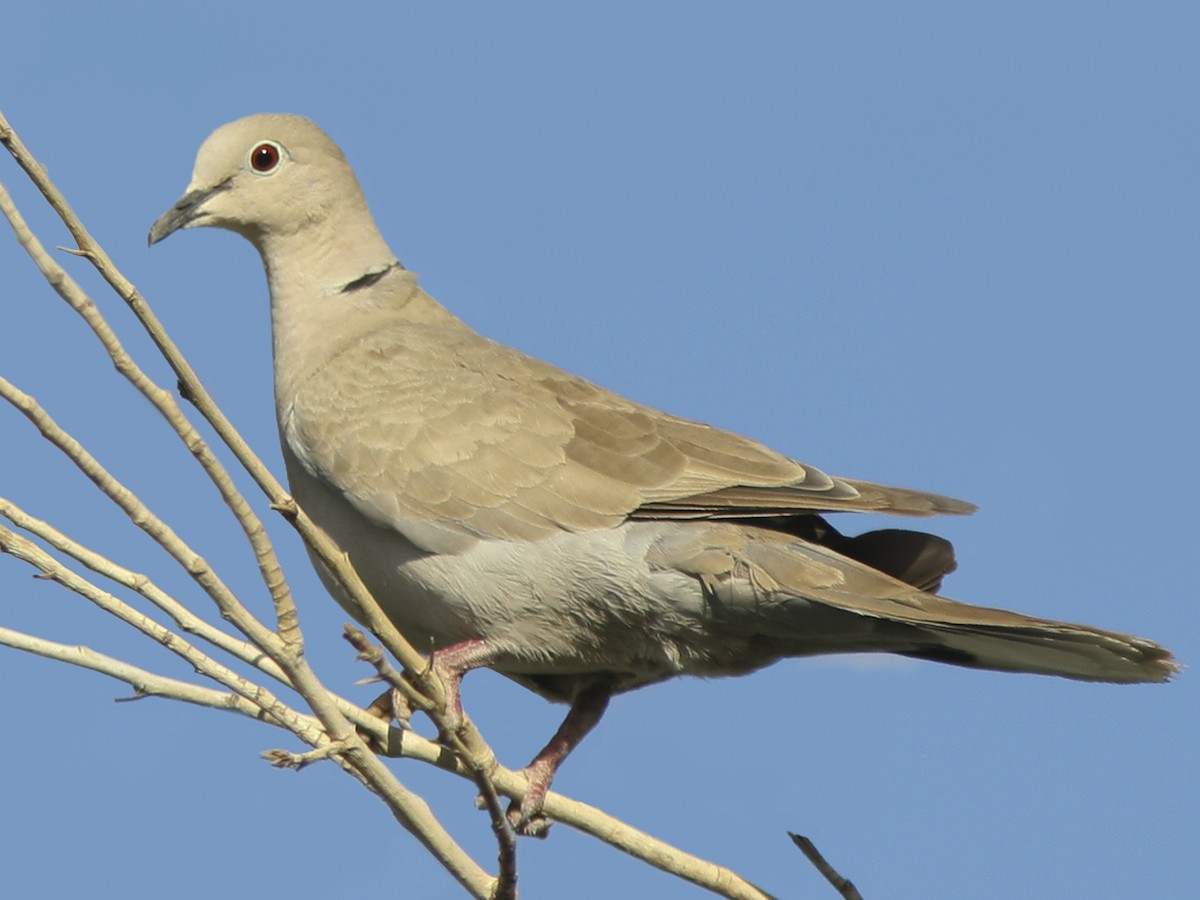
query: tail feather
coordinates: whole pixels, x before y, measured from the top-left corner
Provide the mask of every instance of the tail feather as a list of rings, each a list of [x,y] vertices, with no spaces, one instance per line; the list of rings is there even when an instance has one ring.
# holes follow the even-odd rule
[[[764,528],[801,538],[805,542],[821,545],[923,591],[936,592],[940,587],[944,576],[955,570],[956,564],[953,548],[950,542],[936,535],[911,530],[885,529],[867,532],[853,537],[842,534],[823,516],[811,514],[799,516],[773,516],[732,520],[756,528]]]
[[[1180,670],[1170,651],[1149,640],[1068,623],[1029,619],[1029,624],[1019,627],[991,627],[984,625],[931,627],[927,625],[917,627],[916,631],[931,638],[930,643],[910,650],[894,650],[902,655],[969,667],[1003,671],[1053,675],[1079,680],[1125,683],[1164,682]]]
[[[783,657],[845,652],[885,652],[975,668],[1054,675],[1073,679],[1122,683],[1163,682],[1181,669],[1169,651],[1150,640],[1077,624],[1034,618],[1006,610],[964,604],[919,589],[920,577],[907,583],[866,563],[873,556],[862,548],[861,561],[827,546],[761,528],[739,527],[738,533],[709,531],[705,537],[728,553],[729,567],[723,574],[711,569],[711,556],[695,556],[706,561],[705,581],[732,608],[749,604],[762,629],[763,639]],[[953,568],[953,555],[936,553],[937,544],[925,546],[923,555],[936,561],[933,566],[922,564],[923,576]],[[674,555],[673,566],[685,571],[690,568],[689,554]],[[892,545],[893,537],[885,535],[884,543]]]

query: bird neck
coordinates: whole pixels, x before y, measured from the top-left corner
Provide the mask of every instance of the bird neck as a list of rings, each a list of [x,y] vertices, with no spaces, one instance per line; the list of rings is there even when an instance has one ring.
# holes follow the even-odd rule
[[[374,228],[331,230],[315,235],[313,226],[293,235],[274,235],[258,244],[270,289],[276,401],[281,413],[310,374],[362,336],[399,323],[467,327],[418,286],[415,274],[403,268]],[[342,239],[347,230],[358,234],[354,242]]]
[[[273,232],[253,239],[262,258],[273,298],[296,296],[316,297],[334,294],[343,287],[373,273],[382,271],[396,263],[396,258],[378,231],[365,209],[367,220],[347,222],[339,218],[305,222],[303,227],[287,232]]]

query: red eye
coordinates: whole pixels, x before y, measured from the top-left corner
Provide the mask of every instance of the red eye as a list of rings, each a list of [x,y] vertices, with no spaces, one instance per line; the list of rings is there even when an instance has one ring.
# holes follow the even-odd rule
[[[280,150],[275,144],[264,142],[255,147],[250,154],[249,161],[254,170],[261,173],[271,172],[278,164],[280,160]]]

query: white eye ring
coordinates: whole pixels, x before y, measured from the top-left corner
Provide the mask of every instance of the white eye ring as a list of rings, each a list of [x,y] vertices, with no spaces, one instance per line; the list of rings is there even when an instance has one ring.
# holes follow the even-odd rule
[[[263,175],[268,175],[275,172],[285,157],[285,152],[281,145],[273,141],[262,141],[255,144],[247,156],[247,164],[250,170],[256,174]]]

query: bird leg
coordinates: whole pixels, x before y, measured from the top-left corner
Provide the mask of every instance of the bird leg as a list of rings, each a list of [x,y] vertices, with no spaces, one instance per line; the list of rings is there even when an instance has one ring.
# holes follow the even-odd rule
[[[511,804],[507,814],[515,830],[521,835],[544,836],[550,825],[541,812],[546,795],[560,765],[603,716],[612,693],[612,683],[605,679],[593,682],[576,693],[566,716],[552,738],[523,770],[529,784],[522,802]],[[464,721],[460,692],[462,679],[469,670],[490,665],[496,661],[496,654],[484,639],[471,639],[434,652],[429,665],[441,682],[444,693],[444,707],[440,717],[443,728],[453,732],[461,728]]]
[[[543,837],[550,825],[541,812],[546,795],[557,771],[563,761],[600,720],[606,709],[612,693],[612,685],[607,680],[593,683],[577,693],[564,720],[548,743],[523,770],[529,784],[522,802],[510,805],[508,816],[518,834]]]
[[[449,732],[456,732],[463,726],[464,718],[460,695],[461,682],[466,672],[476,668],[487,666],[495,661],[496,654],[484,639],[473,638],[434,652],[430,659],[430,668],[440,681],[444,692],[444,704],[440,723]]]

